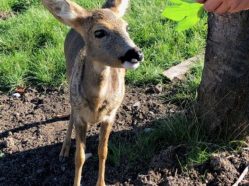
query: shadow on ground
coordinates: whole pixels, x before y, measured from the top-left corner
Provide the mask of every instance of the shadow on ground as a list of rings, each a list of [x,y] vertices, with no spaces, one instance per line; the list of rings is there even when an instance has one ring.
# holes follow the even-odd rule
[[[0,185],[61,185],[72,185],[74,173],[74,161],[75,143],[73,139],[69,158],[63,162],[59,162],[59,154],[62,143],[58,143],[47,145],[24,151],[4,155],[0,160],[1,173],[0,176]],[[131,167],[127,161],[128,160],[122,159],[118,166],[113,165],[108,160],[106,170],[106,180],[108,184],[114,185],[118,185],[126,183],[129,185],[135,182],[138,184],[139,182],[137,179],[138,175],[142,173],[146,174],[148,171],[148,162],[137,162],[135,167]],[[87,136],[87,152],[91,152],[95,155],[86,161],[83,170],[82,185],[90,186],[96,184],[98,168],[97,148],[98,144],[98,135]],[[16,132],[21,133],[32,128],[36,128],[42,125],[47,128],[50,125],[60,125],[60,122],[50,122],[55,120],[53,120],[49,120],[46,122],[37,122],[25,125],[26,127],[13,128],[11,131],[0,133],[0,137],[7,137],[10,132],[12,134]],[[138,131],[144,131],[143,127],[139,127],[132,130],[125,130],[112,133],[110,139],[112,141],[117,139],[121,141],[131,141],[137,135]],[[66,126],[66,121],[62,123]]]
[[[156,122],[162,118],[171,117],[180,111],[178,107],[172,104],[164,104],[163,101],[157,93],[149,92],[144,88],[128,88],[128,90],[123,104],[119,110],[115,124],[109,142],[110,146],[109,156],[106,169],[106,181],[108,185],[135,185],[135,186],[146,185],[232,185],[237,179],[249,162],[249,154],[247,148],[240,151],[230,151],[225,148],[215,147],[213,151],[217,153],[201,164],[195,164],[188,169],[184,169],[181,163],[184,162],[187,156],[192,151],[188,144],[181,142],[177,139],[175,144],[169,142],[165,145],[164,133],[151,143],[146,136],[151,136],[151,129],[158,127]],[[74,140],[71,147],[70,157],[64,162],[59,162],[59,154],[66,131],[67,127],[67,119],[70,109],[67,92],[61,91],[56,91],[40,92],[33,89],[29,89],[18,99],[11,96],[0,93],[0,186],[19,185],[23,186],[32,185],[72,185],[74,174],[74,159],[75,145]],[[89,129],[87,136],[87,152],[93,153],[93,157],[87,160],[83,170],[82,185],[89,186],[95,185],[97,180],[98,168],[97,145],[98,147],[98,126],[94,126]],[[154,144],[161,148],[154,150],[152,155],[149,153]],[[182,133],[178,133],[185,135],[185,129],[178,127]],[[201,155],[203,154],[193,151],[194,155]],[[160,137],[164,138],[160,144]],[[142,133],[144,138],[139,138]],[[168,134],[174,134],[174,131]],[[208,147],[210,144],[204,144]]]

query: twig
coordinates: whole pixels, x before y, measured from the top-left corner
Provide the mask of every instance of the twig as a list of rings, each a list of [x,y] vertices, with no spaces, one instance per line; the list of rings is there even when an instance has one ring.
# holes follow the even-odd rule
[[[56,115],[53,119],[69,119],[70,115],[71,114],[60,114]]]
[[[236,183],[233,184],[233,186],[238,186],[239,184],[244,178],[247,174],[249,169],[249,164],[244,170],[240,176]]]

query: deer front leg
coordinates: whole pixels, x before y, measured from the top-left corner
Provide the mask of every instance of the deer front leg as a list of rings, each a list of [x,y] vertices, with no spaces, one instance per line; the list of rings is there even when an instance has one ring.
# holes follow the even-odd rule
[[[71,143],[71,137],[73,126],[73,120],[72,115],[71,113],[70,118],[67,131],[66,136],[64,140],[62,148],[60,152],[60,161],[62,161],[69,156],[70,147]]]
[[[82,168],[85,161],[85,155],[86,137],[87,127],[87,123],[83,123],[79,124],[75,124],[76,140],[76,146],[75,163],[75,173],[74,182],[74,186],[80,186],[82,172]]]
[[[105,122],[101,124],[100,134],[99,139],[98,153],[99,159],[99,172],[98,177],[97,186],[105,186],[105,163],[107,158],[108,148],[108,143],[109,137],[112,127],[112,122]]]

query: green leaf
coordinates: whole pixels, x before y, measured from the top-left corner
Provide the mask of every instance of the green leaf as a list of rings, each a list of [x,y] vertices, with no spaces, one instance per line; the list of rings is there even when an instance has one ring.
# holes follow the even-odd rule
[[[178,24],[176,28],[177,31],[183,31],[188,29],[192,27],[199,22],[200,18],[201,17],[195,16],[196,17],[192,16],[188,16],[190,17],[187,17],[178,23]]]
[[[200,8],[202,5],[196,3],[192,4],[191,4],[185,3],[187,4],[175,5],[171,6],[167,8],[163,11],[162,15],[167,18],[174,21],[180,21],[186,17],[189,16],[194,16],[199,13],[198,12]]]
[[[179,21],[183,19],[187,16],[188,16],[188,13],[185,11],[183,11],[182,5],[180,6],[171,6],[170,8],[166,8],[162,14],[165,17],[171,20],[175,21]]]
[[[202,15],[204,8],[203,10],[203,5],[195,2],[195,0],[169,0],[171,1],[169,2],[174,4],[170,5],[163,11],[162,16],[166,17],[166,18],[174,21],[179,22],[176,28],[177,31],[180,31],[188,29],[195,25],[200,19],[200,18]]]

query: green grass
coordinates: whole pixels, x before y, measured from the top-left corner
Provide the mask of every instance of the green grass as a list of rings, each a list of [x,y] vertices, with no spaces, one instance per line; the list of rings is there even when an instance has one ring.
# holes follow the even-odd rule
[[[10,90],[18,86],[53,87],[57,88],[66,82],[65,75],[65,61],[63,51],[64,38],[69,29],[60,23],[41,5],[40,0],[0,0],[0,10],[5,12],[12,11],[16,14],[5,21],[0,20],[0,90]],[[135,71],[128,71],[127,76],[127,82],[131,84],[138,84],[157,83],[165,80],[161,75],[162,71],[178,63],[182,60],[193,56],[203,51],[205,43],[206,29],[206,19],[205,17],[193,28],[184,32],[176,32],[174,29],[176,23],[163,19],[161,14],[166,5],[166,1],[158,0],[151,1],[147,0],[131,0],[131,7],[125,18],[128,22],[130,26],[130,33],[136,44],[141,47],[145,55],[145,62]],[[182,144],[187,145],[188,149],[185,159],[178,158],[180,166],[184,169],[188,166],[205,162],[211,154],[225,148],[229,148],[236,149],[242,142],[236,141],[229,144],[210,140],[201,126],[195,118],[190,119],[183,115],[178,115],[175,117],[164,120],[156,121],[153,125],[154,130],[148,133],[143,132],[131,139],[122,139],[122,137],[116,137],[110,141],[108,161],[117,166],[119,165],[121,160],[126,158],[130,163],[126,166],[133,166],[137,163],[142,162],[148,162],[154,154],[171,145],[177,146]],[[186,81],[166,85],[169,91],[164,96],[165,101],[180,105],[185,108],[192,104],[196,97],[196,91],[201,79],[202,63],[196,63],[196,67],[189,73]],[[78,0],[77,2],[87,8],[100,7],[103,1],[97,0]],[[0,159],[2,154],[0,151]]]
[[[63,44],[65,36],[69,28],[60,23],[41,5],[40,0],[2,0],[0,3],[0,11],[14,11],[15,15],[4,21],[0,19],[0,90],[9,90],[19,86],[33,86],[58,87],[65,83],[65,61],[63,51]],[[145,54],[145,61],[137,71],[128,71],[127,78],[128,83],[137,84],[156,83],[162,81],[161,72],[166,69],[184,59],[198,54],[204,48],[206,29],[205,18],[194,28],[185,32],[179,33],[174,30],[175,23],[167,20],[161,17],[161,13],[164,9],[166,5],[166,1],[157,0],[153,1],[145,0],[135,0],[131,2],[131,7],[125,18],[130,23],[131,35],[137,45],[141,47]],[[97,0],[92,1],[88,0],[78,0],[77,2],[87,8],[100,7],[103,1]]]
[[[233,141],[227,136],[220,136],[220,134],[216,134],[210,135],[203,125],[197,118],[193,106],[196,100],[197,90],[201,80],[201,74],[203,66],[203,62],[199,61],[187,76],[186,81],[167,85],[168,92],[162,97],[165,101],[178,105],[184,110],[188,110],[187,114],[185,113],[175,114],[174,116],[155,121],[151,124],[152,128],[152,132],[146,132],[144,131],[139,133],[134,137],[126,139],[123,137],[115,136],[110,140],[109,149],[108,161],[115,166],[119,166],[122,161],[128,160],[129,164],[126,165],[129,167],[139,166],[138,164],[142,162],[150,162],[152,157],[161,151],[173,146],[173,147],[182,146],[187,149],[185,153],[174,154],[182,171],[187,172],[190,167],[201,164],[207,161],[213,154],[225,151],[240,151],[242,147],[247,145],[244,141]],[[149,166],[149,164],[142,164],[145,166]]]
[[[187,75],[187,77],[185,81],[179,81],[172,84],[167,84],[166,86],[168,91],[167,91],[163,97],[166,102],[169,103],[175,104],[179,106],[185,107],[185,108],[189,106],[196,100],[197,96],[197,89],[201,81],[201,78],[203,66],[203,61],[198,61]]]
[[[115,166],[119,166],[124,161],[128,161],[127,168],[135,167],[142,163],[144,167],[149,166],[149,163],[145,164],[142,162],[150,162],[153,156],[157,154],[161,151],[171,147],[184,149],[186,150],[173,153],[173,155],[182,171],[187,172],[192,167],[204,163],[214,154],[226,151],[238,151],[247,144],[242,141],[233,141],[225,140],[217,136],[217,138],[210,138],[200,123],[193,116],[192,118],[188,117],[184,114],[178,114],[173,117],[156,121],[152,124],[153,130],[149,132],[144,131],[139,133],[134,137],[126,139],[122,136],[115,136],[110,140],[109,145],[108,162]]]
[[[131,35],[135,42],[143,49],[145,56],[145,61],[143,65],[135,71],[129,71],[127,77],[128,81],[133,83],[140,84],[144,84],[150,82],[158,82],[162,80],[162,77],[160,75],[162,71],[176,64],[180,61],[187,58],[191,57],[199,53],[203,48],[205,44],[206,27],[205,23],[207,18],[202,19],[201,22],[192,29],[184,32],[177,32],[174,30],[176,23],[167,20],[161,17],[161,13],[164,9],[166,5],[166,1],[161,1],[157,0],[153,1],[147,1],[149,0],[142,1],[136,0],[138,1],[133,1],[132,8],[127,18],[130,25],[131,31]]]
[[[173,117],[168,119],[156,121],[153,125],[153,130],[150,132],[143,132],[138,134],[135,138],[131,140],[127,140],[121,139],[110,140],[109,149],[109,153],[108,158],[109,162],[117,166],[125,157],[128,161],[130,166],[135,166],[133,165],[139,162],[150,162],[150,159],[161,150],[165,149],[169,146],[176,146],[180,144],[187,145],[189,149],[187,156],[185,160],[181,162],[182,166],[190,165],[188,164],[192,163],[203,162],[207,159],[209,154],[204,152],[207,151],[207,147],[203,145],[196,145],[201,143],[202,141],[206,141],[207,136],[203,135],[202,136],[203,132],[199,125],[194,121],[188,119],[183,115],[178,115],[177,117]]]

